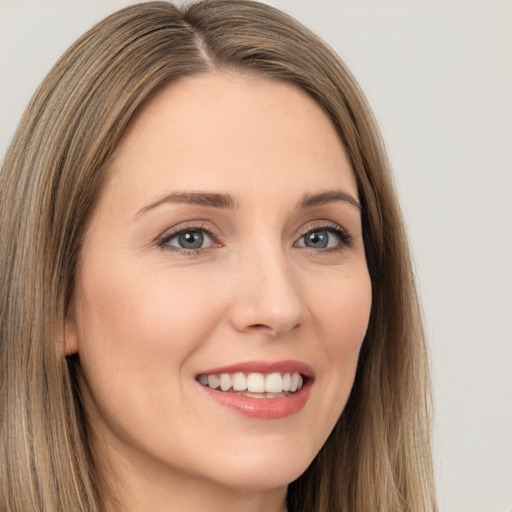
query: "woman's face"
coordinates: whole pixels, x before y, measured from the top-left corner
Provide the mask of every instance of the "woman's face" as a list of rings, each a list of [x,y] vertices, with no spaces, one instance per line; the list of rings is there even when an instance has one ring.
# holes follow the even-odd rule
[[[66,352],[78,352],[83,370],[82,390],[95,456],[125,478],[152,484],[160,480],[177,481],[183,486],[199,481],[215,486],[250,491],[283,487],[303,472],[321,448],[343,410],[353,383],[359,352],[367,327],[371,302],[371,286],[365,258],[356,183],[343,148],[327,115],[303,92],[290,84],[263,78],[219,73],[179,80],[158,93],[141,110],[119,144],[94,207],[84,237],[75,293],[67,318]]]

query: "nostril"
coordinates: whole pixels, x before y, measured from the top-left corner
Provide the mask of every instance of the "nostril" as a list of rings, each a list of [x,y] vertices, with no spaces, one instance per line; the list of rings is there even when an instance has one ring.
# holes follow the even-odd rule
[[[248,329],[254,332],[258,332],[262,334],[266,334],[272,336],[280,336],[287,333],[291,332],[299,327],[299,323],[291,327],[287,325],[275,322],[268,325],[259,323],[259,324],[248,325]]]

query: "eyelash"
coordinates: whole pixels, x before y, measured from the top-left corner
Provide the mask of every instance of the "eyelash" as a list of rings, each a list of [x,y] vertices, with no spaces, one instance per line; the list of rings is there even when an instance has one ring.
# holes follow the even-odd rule
[[[157,246],[163,249],[171,251],[188,256],[199,255],[206,248],[192,249],[188,249],[167,245],[169,241],[178,236],[190,232],[201,232],[206,234],[213,242],[213,246],[219,246],[220,244],[216,241],[217,237],[202,223],[201,225],[188,225],[171,232],[167,232],[160,237],[157,242]]]
[[[166,250],[169,250],[183,255],[190,256],[198,255],[208,248],[188,249],[167,245],[169,241],[182,234],[190,232],[201,232],[207,235],[213,242],[213,247],[222,245],[210,229],[206,228],[204,222],[200,225],[188,225],[179,229],[163,234],[157,241],[157,246]],[[323,222],[310,227],[300,236],[298,240],[302,240],[306,236],[311,233],[317,231],[326,231],[330,233],[334,233],[340,240],[340,247],[324,248],[317,249],[305,246],[304,247],[314,252],[320,252],[341,251],[348,247],[352,247],[353,239],[352,235],[335,223],[329,222]]]
[[[310,248],[309,249],[315,252],[324,251],[324,252],[337,251],[341,251],[353,245],[353,238],[351,234],[343,228],[337,224],[327,221],[319,223],[308,228],[307,231],[302,234],[299,240],[303,239],[307,235],[316,231],[326,231],[330,233],[334,233],[340,240],[340,246],[331,248],[320,249],[316,249]]]

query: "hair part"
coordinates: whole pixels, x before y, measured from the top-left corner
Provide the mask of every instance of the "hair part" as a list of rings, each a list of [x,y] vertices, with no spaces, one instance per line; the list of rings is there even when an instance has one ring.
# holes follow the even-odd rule
[[[329,115],[346,150],[358,184],[366,255],[372,284],[372,310],[352,393],[341,417],[321,451],[306,472],[288,487],[288,505],[295,512],[378,511],[423,512],[436,510],[430,450],[429,387],[426,349],[406,237],[381,136],[365,99],[347,67],[317,36],[277,9],[251,1],[207,0],[179,8],[167,2],[149,2],[121,9],[95,26],[70,47],[45,78],[27,107],[5,159],[0,176],[0,337],[0,510],[22,512],[99,511],[101,484],[89,446],[77,379],[80,370],[78,357],[64,357],[64,327],[67,308],[72,295],[84,227],[112,154],[135,114],[159,89],[180,78],[220,70],[249,73],[291,83],[307,92]]]

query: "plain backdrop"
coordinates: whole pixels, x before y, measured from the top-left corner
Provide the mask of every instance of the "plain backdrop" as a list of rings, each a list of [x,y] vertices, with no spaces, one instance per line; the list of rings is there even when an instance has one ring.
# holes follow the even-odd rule
[[[318,33],[342,56],[359,80],[379,120],[390,154],[412,245],[432,357],[432,374],[435,396],[435,457],[442,512],[494,512],[512,508],[512,75],[512,1],[500,0],[276,0],[268,2],[289,12]],[[24,107],[35,88],[59,55],[87,28],[112,11],[131,2],[118,0],[0,0],[0,154],[2,158]]]

